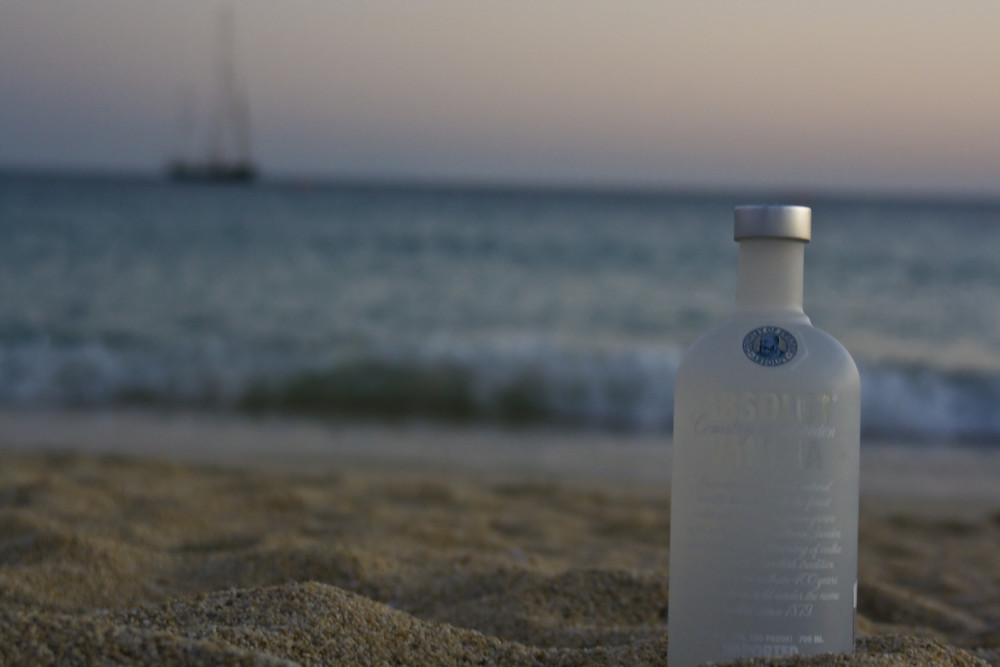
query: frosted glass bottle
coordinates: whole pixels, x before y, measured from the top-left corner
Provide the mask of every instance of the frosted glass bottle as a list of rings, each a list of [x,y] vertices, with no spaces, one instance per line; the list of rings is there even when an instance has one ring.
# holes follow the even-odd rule
[[[811,237],[811,209],[797,206],[748,206],[735,209],[735,238],[739,243],[736,307],[730,318],[695,342],[682,361],[676,380],[669,567],[669,665],[676,667],[731,660],[738,657],[853,652],[856,597],[859,476],[860,389],[858,370],[847,351],[831,336],[813,327],[802,308],[804,247]]]

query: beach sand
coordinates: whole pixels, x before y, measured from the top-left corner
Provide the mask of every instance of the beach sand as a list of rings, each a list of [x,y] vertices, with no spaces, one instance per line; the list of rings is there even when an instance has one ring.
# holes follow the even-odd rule
[[[349,427],[148,415],[0,415],[0,664],[469,665],[633,665],[666,663],[670,448],[658,437],[431,427]],[[1000,664],[1000,458],[984,450],[866,446],[864,451],[857,653],[852,656],[823,656],[765,664],[847,665]]]

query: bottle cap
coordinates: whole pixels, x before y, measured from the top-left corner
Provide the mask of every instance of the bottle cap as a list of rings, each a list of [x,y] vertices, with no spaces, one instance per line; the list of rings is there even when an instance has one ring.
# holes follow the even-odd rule
[[[783,205],[751,205],[735,207],[734,216],[734,239],[738,241],[753,238],[781,238],[809,242],[811,238],[811,209],[805,206]]]

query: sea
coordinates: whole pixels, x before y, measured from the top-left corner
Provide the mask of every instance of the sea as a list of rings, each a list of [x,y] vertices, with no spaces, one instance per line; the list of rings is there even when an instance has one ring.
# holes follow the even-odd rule
[[[158,178],[0,171],[0,410],[23,412],[119,410],[229,415],[250,420],[266,416],[334,422],[460,424],[670,434],[675,374],[684,351],[700,334],[726,318],[734,302],[737,247],[732,238],[733,206],[768,201],[769,193],[664,191],[288,181],[261,182],[252,186],[173,184]],[[814,324],[842,341],[859,364],[863,386],[863,438],[911,442],[1000,444],[1000,200],[797,194],[781,200],[813,207],[813,241],[806,249],[805,308]]]

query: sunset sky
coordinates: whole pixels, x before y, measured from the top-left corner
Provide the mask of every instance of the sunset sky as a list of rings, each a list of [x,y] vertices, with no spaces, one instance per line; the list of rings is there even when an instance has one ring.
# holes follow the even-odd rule
[[[236,20],[236,62],[247,85],[255,156],[266,175],[673,187],[764,187],[1000,194],[1000,3],[995,0],[878,0],[863,2],[606,0],[246,0],[230,3]],[[0,5],[0,167],[60,167],[156,171],[189,140],[184,123],[207,114],[212,97],[219,4],[197,0],[1,0]]]

